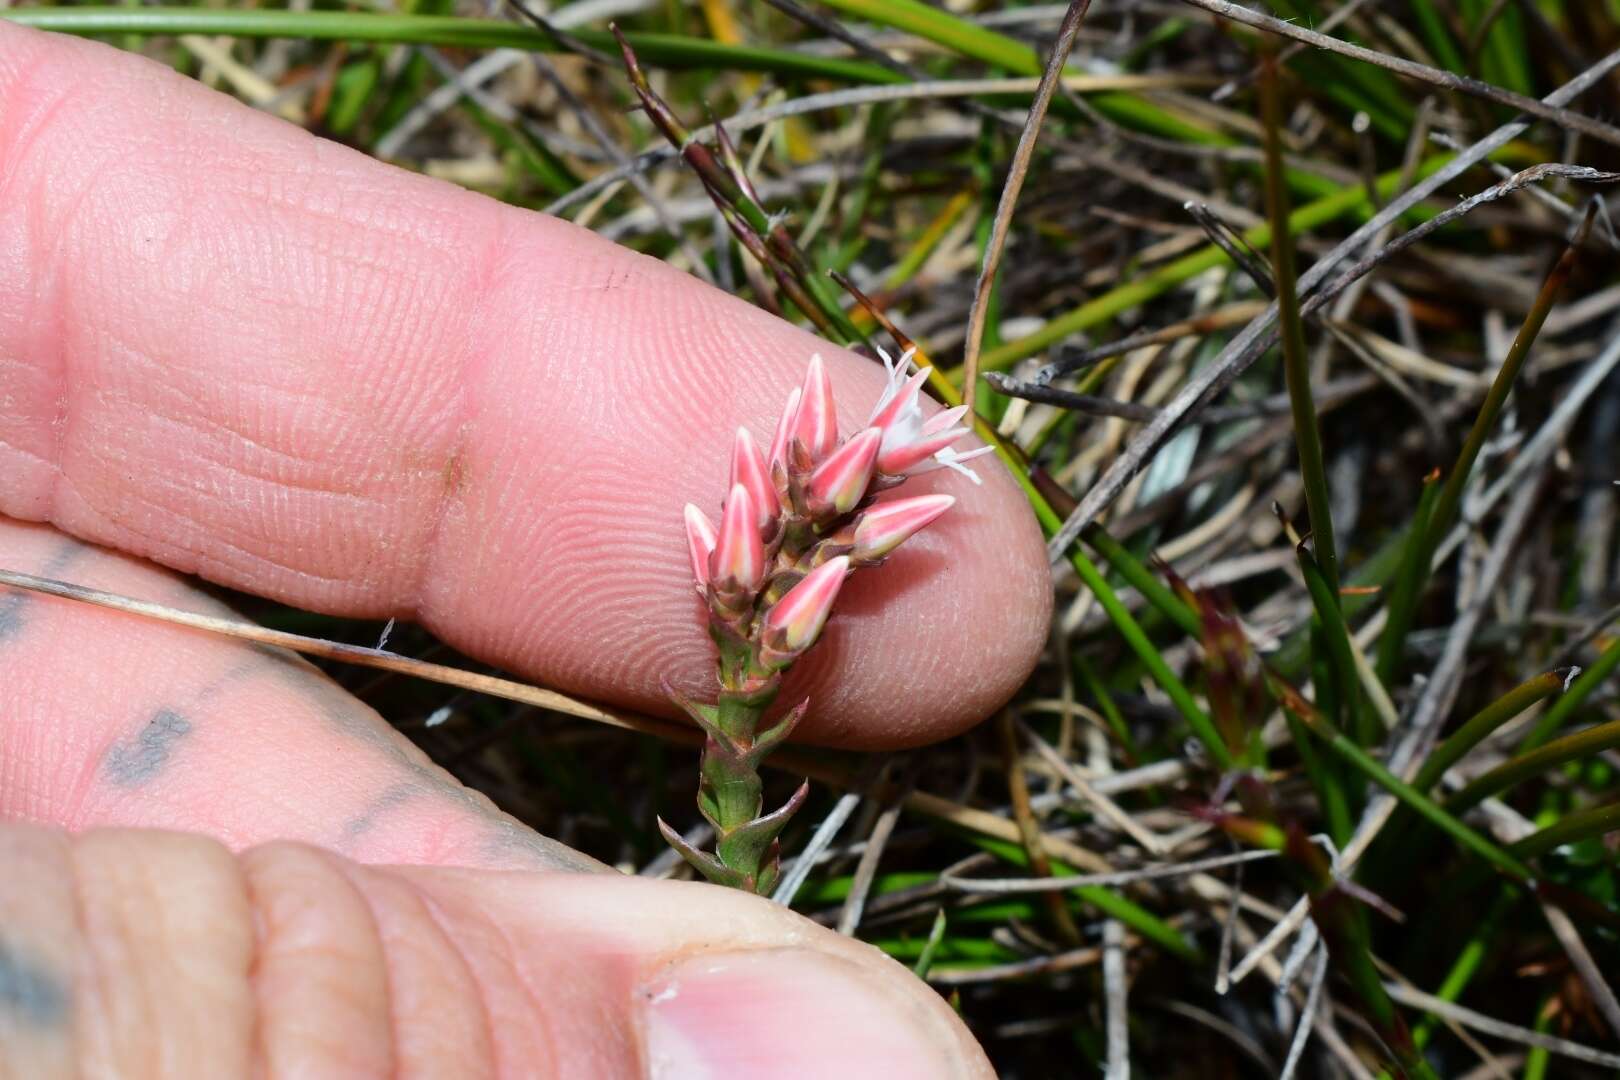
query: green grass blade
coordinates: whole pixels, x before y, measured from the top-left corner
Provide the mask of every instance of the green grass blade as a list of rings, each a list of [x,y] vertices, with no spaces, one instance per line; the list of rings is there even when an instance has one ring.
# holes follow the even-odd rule
[[[1440,491],[1439,473],[1438,469],[1426,476],[1414,518],[1405,535],[1401,551],[1399,568],[1386,602],[1388,614],[1385,626],[1380,636],[1375,670],[1381,682],[1387,687],[1392,685],[1399,674],[1406,639],[1416,608],[1416,598],[1427,575],[1426,548],[1429,526]]]
[[[1404,634],[1404,628],[1409,627],[1429,573],[1431,561],[1443,537],[1455,521],[1466,483],[1485,441],[1495,427],[1532,347],[1548,315],[1574,269],[1580,245],[1590,227],[1597,206],[1593,203],[1575,236],[1548,274],[1481,406],[1466,441],[1437,498],[1416,562],[1416,580],[1409,594],[1403,593],[1401,599],[1407,608],[1390,611],[1389,626]]]
[[[154,35],[197,34],[255,38],[292,38],[428,45],[481,49],[510,48],[541,52],[558,52],[556,41],[534,28],[508,21],[444,16],[262,9],[214,9],[198,7],[46,7],[0,11],[0,17],[41,29],[84,35]],[[850,82],[885,84],[906,82],[904,77],[878,65],[765,47],[727,45],[705,39],[668,34],[630,33],[626,36],[643,60],[662,67],[761,71]],[[569,33],[587,45],[606,51],[616,47],[609,33],[576,28]]]
[[[1295,713],[1306,727],[1352,767],[1394,796],[1407,806],[1491,865],[1519,881],[1529,881],[1534,876],[1527,865],[1458,819],[1450,806],[1444,808],[1397,777],[1342,732],[1290,687],[1274,680],[1273,689],[1286,708]]]
[[[1535,749],[1520,754],[1471,782],[1446,803],[1447,809],[1454,813],[1461,813],[1486,798],[1563,764],[1620,747],[1620,721],[1609,721],[1549,742]]]
[[[1620,830],[1620,802],[1612,802],[1570,813],[1558,821],[1515,843],[1508,848],[1509,852],[1523,859],[1533,859],[1564,845],[1601,837]]]
[[[1537,721],[1532,730],[1521,745],[1521,749],[1533,749],[1546,743],[1584,703],[1588,697],[1620,667],[1620,639],[1616,639],[1599,656],[1595,663],[1579,675],[1570,685],[1568,690]]]
[[[1203,958],[1200,950],[1173,926],[1156,915],[1120,894],[1101,886],[1079,886],[1070,891],[1074,896],[1110,917],[1117,919],[1149,941],[1159,945],[1172,954],[1190,962],[1201,962]],[[969,837],[972,843],[1011,865],[1024,869],[1029,868],[1027,855],[1022,846],[1016,843],[974,834]],[[1050,865],[1054,876],[1076,876],[1080,872],[1062,860],[1053,858]]]
[[[946,11],[914,0],[823,0],[827,6],[852,16],[910,33],[1014,75],[1040,76],[1045,68],[1036,50],[1017,40],[976,25]],[[1207,145],[1233,145],[1235,140],[1218,131],[1155,105],[1139,96],[1122,92],[1109,92],[1092,95],[1089,100],[1104,115],[1120,123],[1169,138]],[[1053,106],[1068,112],[1066,103],[1060,101]]]
[[[1531,678],[1480,710],[1433,750],[1414,779],[1413,785],[1417,790],[1427,793],[1436,785],[1447,770],[1482,740],[1533,705],[1561,689],[1567,677],[1563,671],[1551,671]]]
[[[1281,138],[1283,127],[1275,55],[1263,56],[1260,82],[1266,168],[1266,189],[1274,284],[1276,288],[1283,361],[1310,526],[1319,566],[1327,588],[1326,606],[1338,609],[1339,574],[1336,544],[1332,523],[1319,424],[1310,384],[1310,374],[1303,320],[1297,294],[1297,275],[1288,189],[1283,177]],[[1352,667],[1350,682],[1342,687],[1347,699],[1356,693]]]
[[[1361,688],[1351,642],[1349,628],[1337,603],[1337,597],[1330,589],[1324,572],[1303,543],[1296,547],[1296,555],[1321,628],[1316,638],[1326,643],[1341,714],[1351,719],[1359,742],[1363,745],[1372,745],[1381,733],[1378,721],[1372,714]]]
[[[1076,549],[1071,554],[1071,561],[1082,580],[1093,593],[1109,618],[1187,722],[1193,734],[1202,743],[1212,759],[1223,770],[1232,767],[1232,757],[1209,716],[1198,705],[1186,687],[1170,669],[1157,648],[1147,637],[1098,569],[1083,553]]]
[[[913,972],[920,979],[926,979],[945,933],[947,926],[945,910],[941,908],[937,912],[928,936],[921,953],[913,966]]]
[[[1522,893],[1510,886],[1501,891],[1482,921],[1477,926],[1434,994],[1443,1001],[1454,1002],[1460,997],[1479,970],[1489,951],[1500,924],[1517,899]],[[1428,1013],[1414,1026],[1413,1043],[1420,1049],[1427,1045],[1439,1020],[1433,1013]]]
[[[1125,581],[1137,589],[1150,604],[1195,641],[1202,636],[1202,627],[1197,614],[1185,603],[1151,570],[1100,525],[1093,522],[1082,531],[1081,538],[1096,550]]]

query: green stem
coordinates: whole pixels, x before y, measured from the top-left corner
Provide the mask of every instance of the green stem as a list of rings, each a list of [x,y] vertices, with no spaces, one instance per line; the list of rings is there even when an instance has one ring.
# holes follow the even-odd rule
[[[1427,793],[1438,783],[1448,769],[1489,735],[1533,705],[1559,690],[1566,679],[1563,671],[1550,671],[1529,679],[1482,709],[1433,750],[1414,779],[1413,785],[1417,790]]]
[[[1592,666],[1581,673],[1562,696],[1540,717],[1520,749],[1532,749],[1542,745],[1557,732],[1600,684],[1607,680],[1620,664],[1620,638],[1607,647]]]
[[[1275,56],[1267,52],[1262,61],[1261,94],[1265,146],[1268,217],[1271,227],[1271,246],[1286,383],[1289,396],[1310,527],[1320,569],[1327,586],[1330,606],[1338,607],[1339,570],[1318,419],[1312,393],[1303,321],[1297,295],[1297,274],[1290,222],[1289,196],[1283,174],[1281,143],[1282,124]],[[1343,688],[1347,702],[1356,689],[1353,682]]]
[[[1125,581],[1137,589],[1150,604],[1173,622],[1192,639],[1198,640],[1204,632],[1198,615],[1171,590],[1163,581],[1099,524],[1092,522],[1081,531],[1081,538],[1096,550]]]
[[[1336,770],[1322,758],[1306,727],[1292,711],[1283,710],[1294,747],[1299,755],[1302,766],[1316,793],[1328,834],[1341,849],[1354,833],[1348,798]]]
[[[1575,732],[1519,755],[1471,782],[1446,803],[1446,808],[1453,813],[1460,814],[1486,798],[1562,764],[1620,747],[1620,719]]]
[[[1509,852],[1524,859],[1533,859],[1564,845],[1603,836],[1620,829],[1620,802],[1614,802],[1570,813],[1554,824],[1546,827],[1508,847]]]
[[[289,38],[428,45],[481,49],[509,48],[539,52],[561,51],[555,39],[532,27],[502,20],[443,16],[262,9],[215,9],[196,7],[86,7],[17,8],[0,12],[0,17],[40,29],[84,35],[161,35],[184,34],[224,35],[242,38]],[[759,71],[831,79],[860,84],[895,84],[907,81],[904,77],[871,63],[821,57],[793,50],[727,45],[705,39],[669,34],[634,33],[625,35],[642,58],[661,67]],[[615,42],[605,31],[575,29],[569,35],[598,50],[613,50]]]
[[[1362,745],[1371,745],[1379,736],[1380,728],[1361,689],[1348,626],[1321,567],[1302,543],[1295,550],[1321,628],[1315,639],[1325,641],[1334,679],[1337,685],[1340,714],[1352,719],[1357,737]]]
[[[1462,449],[1440,492],[1416,555],[1415,574],[1411,589],[1401,594],[1402,610],[1391,609],[1386,633],[1398,635],[1389,647],[1398,662],[1398,654],[1429,573],[1431,562],[1443,536],[1455,521],[1466,483],[1485,441],[1497,422],[1531,348],[1565,283],[1574,269],[1580,242],[1593,216],[1590,209],[1575,241],[1568,246],[1545,278],[1541,288],[1489,390]]]
[[[1400,564],[1386,602],[1387,615],[1385,627],[1380,636],[1375,670],[1384,686],[1391,686],[1399,673],[1405,642],[1416,607],[1416,599],[1428,571],[1425,550],[1429,526],[1440,491],[1439,472],[1438,468],[1425,477],[1419,502],[1401,548]]]
[[[1071,551],[1071,561],[1082,580],[1093,593],[1110,619],[1184,718],[1213,760],[1223,770],[1232,767],[1232,757],[1210,718],[1197,704],[1185,686],[1170,669],[1157,649],[1147,637],[1095,565],[1078,548]]]
[[[1294,689],[1274,680],[1273,689],[1286,708],[1296,713],[1302,722],[1336,754],[1420,815],[1493,866],[1519,881],[1530,881],[1533,876],[1528,866],[1459,820],[1453,807],[1444,808],[1394,775],[1335,727],[1330,721],[1302,699]]]
[[[1460,997],[1478,971],[1488,953],[1498,927],[1520,894],[1509,885],[1499,894],[1484,918],[1475,930],[1447,973],[1435,996],[1447,1002],[1454,1002]],[[1420,1049],[1427,1045],[1437,1024],[1436,1015],[1427,1012],[1415,1027],[1412,1041]]]

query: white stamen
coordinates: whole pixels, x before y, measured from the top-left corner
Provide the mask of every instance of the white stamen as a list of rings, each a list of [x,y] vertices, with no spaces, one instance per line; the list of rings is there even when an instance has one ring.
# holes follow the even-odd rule
[[[962,454],[949,447],[943,449],[937,452],[931,462],[924,463],[908,471],[908,475],[917,475],[941,468],[947,468],[965,475],[977,485],[982,484],[982,479],[972,470],[962,463],[994,452],[994,447],[986,446]]]

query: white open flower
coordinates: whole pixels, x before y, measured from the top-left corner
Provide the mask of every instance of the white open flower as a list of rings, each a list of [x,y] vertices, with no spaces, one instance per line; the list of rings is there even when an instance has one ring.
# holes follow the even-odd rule
[[[925,420],[921,402],[921,388],[933,369],[924,367],[914,373],[910,372],[912,349],[906,350],[896,362],[880,347],[878,351],[888,373],[888,382],[873,411],[869,424],[883,432],[877,463],[878,472],[891,476],[914,475],[940,468],[951,468],[980,484],[979,477],[962,463],[992,451],[990,446],[959,454],[951,445],[971,430],[957,423],[966,413],[965,405],[950,409]]]

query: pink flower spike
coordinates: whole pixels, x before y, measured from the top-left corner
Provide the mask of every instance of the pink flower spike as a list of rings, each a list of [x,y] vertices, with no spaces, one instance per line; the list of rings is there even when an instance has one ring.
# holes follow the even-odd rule
[[[730,590],[754,591],[763,582],[765,571],[764,551],[757,523],[757,511],[748,489],[740,483],[733,486],[725,504],[717,540],[710,562],[710,582]]]
[[[689,503],[684,508],[685,527],[693,575],[699,587],[705,586],[708,580],[709,560],[716,543],[716,532],[712,523],[698,507]]]
[[[778,467],[787,468],[789,443],[796,430],[802,390],[798,388],[794,388],[779,419],[767,459],[768,467],[773,470]]]
[[[803,386],[795,427],[796,436],[809,453],[813,461],[820,461],[836,448],[838,440],[836,412],[830,379],[820,355],[812,356]]]
[[[766,615],[764,636],[769,650],[779,655],[780,661],[775,666],[783,666],[813,645],[822,630],[850,568],[848,556],[838,556],[815,568],[786,594]]]
[[[966,427],[953,427],[937,433],[924,436],[918,441],[892,449],[880,454],[876,464],[878,472],[891,476],[901,476],[946,448],[968,433]]]
[[[846,513],[859,503],[869,484],[882,442],[882,431],[875,427],[866,429],[847,442],[817,467],[810,478],[806,492],[811,511],[819,515],[831,511],[837,514]]]
[[[871,508],[862,515],[856,526],[852,556],[857,561],[872,561],[883,557],[938,518],[956,502],[951,495],[935,494],[890,501]]]
[[[746,486],[752,498],[757,514],[757,527],[764,532],[775,522],[779,509],[778,497],[765,461],[747,428],[739,428],[734,445],[730,473],[730,484]]]

